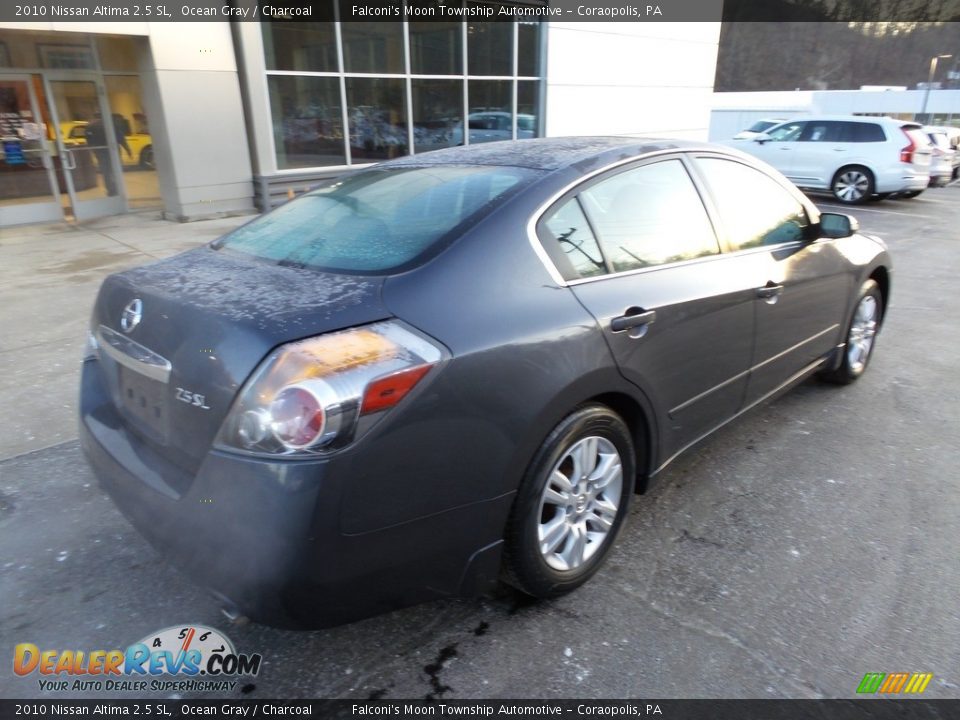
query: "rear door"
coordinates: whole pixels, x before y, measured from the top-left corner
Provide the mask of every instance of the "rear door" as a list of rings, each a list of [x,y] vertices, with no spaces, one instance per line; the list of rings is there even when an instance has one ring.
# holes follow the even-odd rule
[[[828,121],[812,120],[807,122],[795,145],[790,171],[783,173],[797,184],[807,187],[825,188],[829,186],[835,171],[849,162],[851,157],[851,144],[844,139],[844,123],[839,121]]]
[[[555,259],[559,250],[561,269],[577,298],[596,319],[623,375],[642,389],[656,409],[662,455],[666,459],[736,413],[742,401],[752,349],[754,289],[751,279],[736,271],[737,259],[722,255],[708,214],[681,157],[673,156],[610,172],[562,199],[545,214],[538,227],[542,241]]]

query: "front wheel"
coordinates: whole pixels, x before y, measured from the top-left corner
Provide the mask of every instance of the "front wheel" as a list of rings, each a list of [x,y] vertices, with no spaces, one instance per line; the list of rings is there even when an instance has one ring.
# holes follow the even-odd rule
[[[632,494],[635,471],[635,456],[630,431],[622,419],[606,406],[594,404],[580,408],[564,419],[546,438],[533,460],[521,484],[507,527],[504,567],[505,580],[521,590],[537,598],[557,598],[583,584],[599,569],[625,519]]]
[[[866,168],[857,166],[851,166],[840,169],[835,175],[831,185],[831,189],[834,196],[839,202],[846,204],[859,204],[865,202],[874,194],[874,181],[872,173]]]
[[[865,372],[873,351],[876,335],[879,330],[884,310],[882,294],[876,281],[870,279],[863,285],[848,329],[842,361],[839,367],[835,370],[823,373],[822,377],[829,381],[841,384],[848,384],[856,380]]]

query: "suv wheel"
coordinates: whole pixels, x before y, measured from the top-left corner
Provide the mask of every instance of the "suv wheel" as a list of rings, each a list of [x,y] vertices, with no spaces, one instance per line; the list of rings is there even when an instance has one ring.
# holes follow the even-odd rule
[[[849,166],[840,169],[835,175],[831,184],[831,189],[834,196],[839,202],[846,204],[859,204],[868,200],[874,194],[874,181],[872,173],[866,168],[859,166]]]

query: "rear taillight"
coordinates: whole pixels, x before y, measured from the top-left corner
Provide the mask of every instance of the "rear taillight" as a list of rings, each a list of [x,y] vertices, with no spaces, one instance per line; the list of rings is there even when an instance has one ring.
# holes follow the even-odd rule
[[[901,130],[909,142],[909,145],[901,149],[900,154],[900,161],[904,163],[913,164],[913,152],[917,149],[917,145],[913,137],[905,129],[901,128]]]
[[[370,418],[395,406],[443,359],[443,351],[440,346],[393,320],[316,337],[281,346],[264,361],[244,387],[224,423],[217,440],[217,446],[258,454],[291,456],[320,454],[342,447],[355,438],[363,418]]]

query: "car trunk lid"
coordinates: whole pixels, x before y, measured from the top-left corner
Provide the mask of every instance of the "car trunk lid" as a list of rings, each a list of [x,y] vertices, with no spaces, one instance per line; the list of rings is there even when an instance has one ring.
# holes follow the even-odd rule
[[[206,247],[164,261],[111,276],[103,284],[95,306],[92,326],[98,337],[103,375],[121,423],[191,475],[199,468],[242,385],[265,356],[279,344],[391,317],[380,300],[381,278],[324,272],[263,262],[238,254]]]

